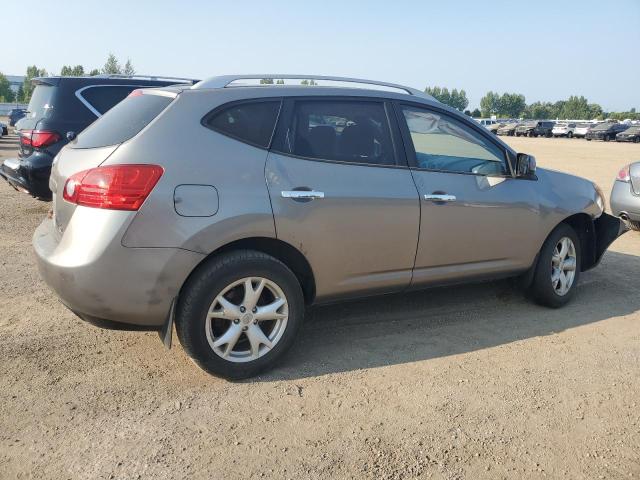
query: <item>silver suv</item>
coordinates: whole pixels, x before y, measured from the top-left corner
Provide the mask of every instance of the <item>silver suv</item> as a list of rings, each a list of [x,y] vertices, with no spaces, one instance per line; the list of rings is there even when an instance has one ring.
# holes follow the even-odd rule
[[[81,318],[99,325],[156,329],[169,347],[174,323],[184,349],[205,371],[230,378],[249,377],[273,365],[291,346],[303,320],[305,305],[491,278],[517,276],[536,301],[559,308],[573,296],[580,273],[595,266],[610,243],[623,231],[620,220],[603,213],[603,195],[593,182],[559,172],[535,168],[533,157],[515,151],[468,117],[409,87],[345,78],[288,76],[287,81],[314,78],[310,85],[246,84],[278,75],[216,77],[194,85],[137,90],[84,131],[57,155],[52,171],[53,213],[36,230],[33,241],[42,277],[69,308]]]

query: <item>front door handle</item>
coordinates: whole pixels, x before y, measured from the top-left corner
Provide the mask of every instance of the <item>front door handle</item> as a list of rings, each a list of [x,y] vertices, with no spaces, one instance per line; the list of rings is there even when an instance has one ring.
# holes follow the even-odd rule
[[[433,193],[435,194],[426,194],[423,196],[424,200],[428,201],[439,202],[455,202],[456,200],[456,196],[447,194],[437,194]]]
[[[282,191],[281,194],[283,198],[300,199],[324,199],[324,192],[309,190],[293,190],[291,191]]]

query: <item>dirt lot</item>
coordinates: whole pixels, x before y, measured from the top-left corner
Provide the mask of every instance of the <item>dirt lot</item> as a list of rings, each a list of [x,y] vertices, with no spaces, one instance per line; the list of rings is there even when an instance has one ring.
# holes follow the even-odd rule
[[[598,269],[583,275],[576,301],[562,310],[550,310],[531,304],[506,281],[364,300],[312,310],[294,351],[279,369],[256,380],[233,384],[207,375],[190,363],[180,347],[165,351],[156,334],[99,330],[78,320],[62,306],[39,279],[30,249],[31,234],[49,206],[12,190],[3,181],[0,190],[0,478],[260,478],[621,478],[640,477],[640,233],[628,233],[614,244]],[[640,146],[566,139],[508,139],[519,150],[536,155],[539,164],[588,177],[600,184],[608,194],[619,166],[640,158]],[[15,139],[0,139],[0,157],[15,155]]]

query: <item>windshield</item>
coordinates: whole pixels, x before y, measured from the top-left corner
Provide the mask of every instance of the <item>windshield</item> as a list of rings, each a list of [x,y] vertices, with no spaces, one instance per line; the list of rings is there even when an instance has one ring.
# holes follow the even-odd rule
[[[567,128],[568,126],[569,125],[562,123],[560,123],[555,125],[555,128]]]
[[[607,123],[602,123],[604,124],[600,124],[593,128],[593,130],[607,130],[613,126],[613,124]]]
[[[640,126],[633,126],[629,128],[628,128],[625,133],[637,134],[640,133]]]
[[[36,119],[47,118],[51,116],[54,108],[53,102],[53,98],[56,91],[56,87],[45,85],[37,85],[34,90],[27,109],[27,118]]]

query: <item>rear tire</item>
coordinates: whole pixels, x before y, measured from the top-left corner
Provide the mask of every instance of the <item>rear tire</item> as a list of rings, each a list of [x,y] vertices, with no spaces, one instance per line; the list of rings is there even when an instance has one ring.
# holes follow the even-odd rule
[[[573,134],[572,132],[568,132],[567,135],[567,136],[569,139],[573,138]]]
[[[180,342],[187,353],[200,367],[209,373],[235,380],[251,377],[274,366],[291,347],[303,321],[304,313],[303,293],[296,277],[287,266],[275,258],[258,251],[240,250],[224,254],[201,266],[191,277],[184,286],[178,302],[176,313],[176,329]],[[272,320],[262,319],[265,311],[274,311]],[[256,292],[253,303],[249,297]],[[255,289],[247,294],[249,288]]]
[[[575,289],[579,279],[581,264],[581,247],[579,238],[574,229],[566,224],[562,223],[548,236],[540,251],[537,262],[532,284],[530,288],[530,294],[537,303],[552,308],[558,308],[568,303],[575,293]],[[563,255],[562,249],[565,245],[568,251]]]

